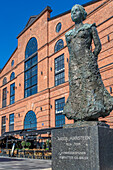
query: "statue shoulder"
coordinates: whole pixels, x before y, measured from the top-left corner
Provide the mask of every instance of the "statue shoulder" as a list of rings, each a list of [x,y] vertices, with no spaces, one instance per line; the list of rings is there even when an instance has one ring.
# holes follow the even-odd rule
[[[84,29],[88,29],[94,27],[96,28],[96,24],[95,23],[91,24],[85,23],[83,26]]]
[[[66,33],[65,35],[66,41],[68,44],[71,40],[71,38],[73,34],[73,29],[67,32]]]
[[[67,32],[66,31],[65,37],[71,36],[73,33],[73,29],[71,30]]]

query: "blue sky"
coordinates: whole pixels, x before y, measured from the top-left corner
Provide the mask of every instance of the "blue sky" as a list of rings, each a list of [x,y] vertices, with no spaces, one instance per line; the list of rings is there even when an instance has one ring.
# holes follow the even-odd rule
[[[53,11],[52,10],[51,17],[52,17],[69,10],[71,9],[73,5],[78,4],[84,4],[90,1],[88,0],[5,0],[0,3],[0,34],[0,68],[2,69],[5,64],[10,57],[14,50],[16,49],[17,45],[17,40],[16,38],[18,35],[24,28],[31,15],[38,15],[46,6],[50,6]]]

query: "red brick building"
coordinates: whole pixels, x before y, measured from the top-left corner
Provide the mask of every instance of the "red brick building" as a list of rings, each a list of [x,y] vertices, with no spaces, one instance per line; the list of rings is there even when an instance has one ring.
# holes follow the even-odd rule
[[[50,14],[52,11],[50,7],[46,7],[40,14],[35,16],[31,16],[23,31],[17,37],[18,41],[18,45],[17,47],[1,71],[0,76],[0,136],[5,132],[13,131],[29,128],[38,129],[36,130],[43,129],[53,127],[57,127],[61,126],[65,123],[68,124],[73,122],[73,120],[69,120],[62,115],[63,107],[68,97],[69,92],[68,73],[69,55],[65,39],[65,33],[74,27],[74,24],[71,19],[71,15],[70,10],[57,16],[51,18]],[[96,23],[102,45],[102,49],[100,55],[99,53],[98,62],[100,70],[104,84],[107,89],[112,95],[113,81],[113,0],[98,0],[85,4],[84,6],[88,14],[87,18],[84,23]],[[105,120],[109,123],[112,128],[113,125],[113,112]]]

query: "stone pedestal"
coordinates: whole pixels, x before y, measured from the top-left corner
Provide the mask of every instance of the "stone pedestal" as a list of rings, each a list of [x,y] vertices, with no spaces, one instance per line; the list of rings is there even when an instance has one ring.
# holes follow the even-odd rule
[[[73,128],[71,125],[71,129],[69,126],[62,129],[52,131],[52,170],[113,170],[113,130],[108,127],[101,124],[95,123],[90,123],[88,124],[76,126]]]

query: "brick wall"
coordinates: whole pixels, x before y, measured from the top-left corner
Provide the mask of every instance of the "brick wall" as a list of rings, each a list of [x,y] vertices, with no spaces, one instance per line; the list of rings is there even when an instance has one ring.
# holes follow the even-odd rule
[[[37,129],[47,128],[55,126],[55,100],[60,98],[65,97],[65,102],[67,99],[69,94],[68,73],[68,66],[69,62],[67,58],[69,59],[69,55],[65,39],[65,33],[70,29],[74,27],[73,23],[71,20],[71,16],[70,12],[64,14],[49,20],[47,19],[50,15],[50,11],[46,10],[36,21],[36,22],[29,27],[25,32],[18,37],[18,46],[16,50],[12,55],[0,74],[0,120],[5,114],[7,118],[6,123],[6,131],[9,131],[9,114],[14,113],[15,117],[14,118],[15,123],[14,124],[14,130],[23,129],[24,127],[24,119],[26,114],[29,110],[33,110],[35,112],[37,119]],[[109,18],[113,15],[113,11],[112,9],[113,5],[113,1],[108,0],[108,1],[103,0],[92,4],[85,7],[88,14],[88,16],[84,23],[92,23],[96,22],[97,28],[102,45],[102,50],[99,55],[98,62],[103,81],[108,91],[110,91],[109,87],[113,87],[113,75],[112,77],[113,69],[113,65],[111,64],[113,60],[113,47],[112,43],[113,35],[112,31],[113,29],[113,18]],[[38,93],[29,97],[24,98],[24,68],[25,52],[26,46],[31,37],[35,37],[37,39],[38,47]],[[54,73],[55,66],[54,62],[55,58],[62,54],[64,54],[65,74],[65,83],[55,87],[55,71]],[[16,87],[15,91],[15,103],[10,106],[10,86],[14,81]],[[2,108],[2,91],[6,86],[8,91],[7,96],[7,107]],[[54,52],[54,47],[56,43],[59,39],[63,39],[64,43],[64,48],[55,53]],[[112,120],[113,112],[108,117],[103,120],[107,120],[111,127],[113,126]],[[56,26],[60,21],[62,25],[61,30],[56,34]],[[15,72],[15,79],[10,82],[10,76],[12,72]],[[7,84],[3,86],[2,83],[4,77],[7,77]],[[73,123],[73,120],[68,120],[66,117],[65,120],[66,124]],[[14,65],[15,66],[11,67],[12,60],[14,60]],[[110,41],[108,41],[107,36],[109,33]],[[0,136],[1,134],[1,125],[0,127]],[[52,108],[49,106],[52,105]]]

